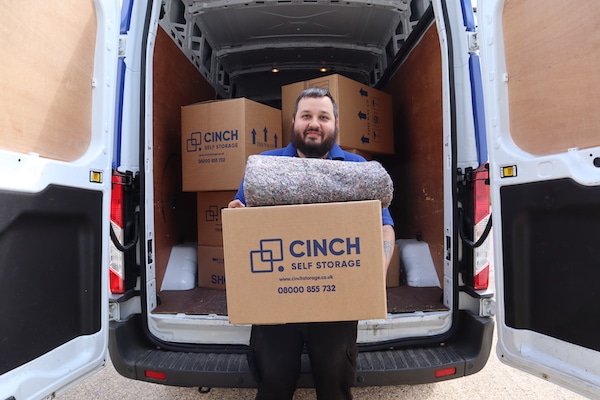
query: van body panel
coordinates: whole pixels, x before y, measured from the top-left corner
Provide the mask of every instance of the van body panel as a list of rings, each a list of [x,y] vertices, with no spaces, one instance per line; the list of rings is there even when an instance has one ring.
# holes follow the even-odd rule
[[[581,1],[567,12],[557,4],[538,1],[516,2],[491,1],[482,3],[479,8],[480,38],[490,156],[490,169],[498,308],[498,356],[505,362],[590,397],[600,397],[600,367],[597,361],[600,342],[596,333],[600,327],[595,306],[600,300],[600,293],[590,286],[599,278],[600,206],[600,144],[596,107],[600,100],[598,75],[595,71],[600,55],[597,49],[598,33],[593,27],[600,11],[593,1]],[[579,38],[576,46],[566,45],[574,34]],[[528,27],[526,35],[521,31],[525,20]]]
[[[2,25],[1,53],[12,55],[3,62],[0,83],[2,88],[0,134],[0,202],[2,210],[0,218],[0,287],[2,324],[0,339],[0,398],[38,399],[62,392],[75,381],[102,368],[106,362],[108,341],[108,313],[109,215],[117,53],[118,49],[118,1],[76,2],[53,4],[32,14],[27,3],[2,4],[2,14],[10,16]]]

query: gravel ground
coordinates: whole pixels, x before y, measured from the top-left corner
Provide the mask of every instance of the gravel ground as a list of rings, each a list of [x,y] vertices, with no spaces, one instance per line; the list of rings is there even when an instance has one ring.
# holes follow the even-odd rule
[[[490,359],[482,371],[471,376],[433,384],[407,386],[403,385],[387,387],[354,388],[353,392],[355,400],[438,399],[459,399],[514,400],[532,399],[555,400],[576,400],[585,398],[541,379],[519,371],[500,363],[493,351]],[[126,379],[118,374],[110,364],[106,368],[58,397],[59,400],[77,400],[86,399],[109,400],[117,399],[124,400],[133,399],[156,400],[250,400],[254,398],[255,389],[228,389],[214,388],[207,393],[199,393],[198,388],[187,388],[171,387]],[[299,388],[293,400],[308,400],[315,399],[314,390]]]

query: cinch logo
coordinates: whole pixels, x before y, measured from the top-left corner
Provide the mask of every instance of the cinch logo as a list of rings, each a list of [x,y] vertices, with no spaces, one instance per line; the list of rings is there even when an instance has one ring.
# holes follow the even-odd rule
[[[297,240],[293,240],[290,244],[288,249],[290,257],[299,258],[327,256],[360,255],[360,237],[351,238],[347,238],[319,239]],[[253,273],[264,272],[274,272],[276,268],[275,263],[283,261],[283,241],[280,239],[263,239],[259,241],[260,249],[250,251],[250,260],[251,270]],[[281,264],[276,270],[283,271],[284,267]]]
[[[220,217],[219,208],[217,205],[211,205],[206,209],[205,214],[205,220],[208,222],[212,222],[219,221],[219,215]]]
[[[353,239],[351,238],[334,238],[329,240],[325,239],[318,240],[314,239],[308,240],[296,240],[292,241],[289,247],[289,251],[292,256],[297,258],[304,257],[312,257],[332,255],[337,256],[354,254],[359,255],[360,253],[360,240],[358,236]]]
[[[273,272],[275,268],[274,262],[279,262],[283,260],[283,243],[281,239],[264,239],[260,241],[260,249],[251,251],[250,254],[251,271],[254,273],[263,272]]]
[[[189,152],[195,152],[201,150],[202,139],[201,138],[201,132],[192,132],[189,137],[186,141],[186,151]]]
[[[191,132],[190,137],[186,141],[186,152],[196,152],[202,150],[202,143],[222,142],[237,141],[239,136],[238,135],[238,130],[223,130],[225,131],[203,132]]]

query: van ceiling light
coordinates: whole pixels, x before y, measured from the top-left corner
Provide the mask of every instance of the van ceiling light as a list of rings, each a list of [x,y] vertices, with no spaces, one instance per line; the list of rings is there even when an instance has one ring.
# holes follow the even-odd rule
[[[271,72],[274,73],[278,73],[279,71],[279,69],[274,67],[274,68],[271,69]]]
[[[323,67],[318,70],[323,73],[328,71],[329,70],[325,67]]]

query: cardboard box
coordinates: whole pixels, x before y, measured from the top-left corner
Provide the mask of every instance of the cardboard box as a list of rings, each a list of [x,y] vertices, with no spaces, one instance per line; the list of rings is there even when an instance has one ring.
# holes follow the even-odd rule
[[[236,191],[215,191],[211,192],[197,192],[197,211],[198,245],[215,246],[223,246],[222,232],[221,209],[227,207],[229,202],[234,198]]]
[[[338,321],[368,319],[382,319],[387,317],[381,213],[381,203],[377,200],[354,202],[258,207],[222,210],[225,265],[227,280],[227,298],[229,321],[236,324],[264,324],[298,322]]]
[[[281,112],[274,108],[243,98],[199,103],[182,107],[182,181],[183,191],[214,191],[237,190],[243,177],[245,165],[248,156],[281,146]]]
[[[219,246],[198,246],[198,286],[208,288],[224,290],[226,289],[224,262],[223,247]]]
[[[355,149],[371,153],[394,154],[393,129],[393,118],[392,99],[390,95],[340,75],[335,74],[293,84],[282,86],[282,126],[285,144],[289,143],[292,123],[292,115],[297,97],[305,89],[311,87],[320,87],[328,89],[338,104],[339,112],[339,133],[338,144],[344,148]]]

